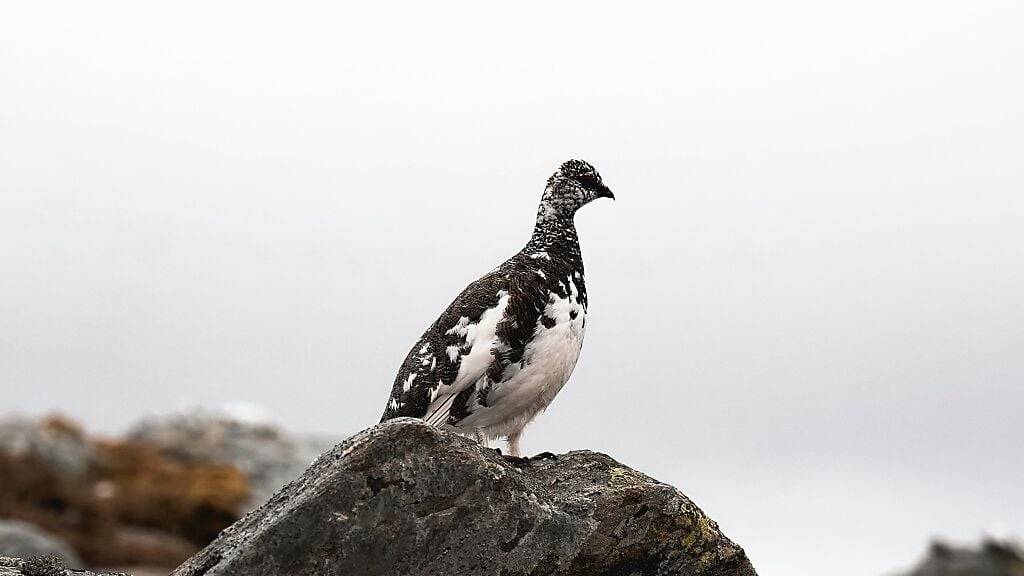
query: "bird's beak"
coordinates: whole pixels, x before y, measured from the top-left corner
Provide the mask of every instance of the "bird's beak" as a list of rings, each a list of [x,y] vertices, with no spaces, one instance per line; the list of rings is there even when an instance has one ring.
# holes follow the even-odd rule
[[[602,186],[598,189],[596,197],[598,198],[605,197],[615,200],[615,196],[612,192],[607,186],[601,185]]]

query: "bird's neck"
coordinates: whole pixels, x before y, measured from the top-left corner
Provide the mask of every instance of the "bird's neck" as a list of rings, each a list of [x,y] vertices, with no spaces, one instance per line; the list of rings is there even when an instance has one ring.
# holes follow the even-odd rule
[[[576,259],[580,258],[580,250],[577,232],[572,215],[563,215],[539,214],[531,239],[527,247],[528,249],[545,250],[556,254],[568,256]]]

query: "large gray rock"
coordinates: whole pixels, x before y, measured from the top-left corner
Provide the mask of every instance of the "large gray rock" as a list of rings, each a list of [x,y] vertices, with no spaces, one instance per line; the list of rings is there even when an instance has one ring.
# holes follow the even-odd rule
[[[716,524],[680,492],[616,462],[606,455],[585,451],[544,458],[510,460],[469,440],[434,428],[412,419],[400,419],[378,425],[346,440],[321,456],[301,477],[273,496],[270,501],[223,532],[213,543],[175,570],[171,576],[198,576],[483,575],[663,575],[752,576],[756,575],[742,549],[723,535]]]
[[[10,416],[0,419],[0,451],[12,457],[32,459],[46,464],[62,477],[79,477],[89,470],[95,460],[95,455],[91,446],[77,427],[69,421],[57,416],[40,419],[33,419],[21,416]]]
[[[81,570],[68,570],[59,559],[52,557],[40,557],[28,559],[15,558],[0,556],[0,576],[127,576],[115,574],[102,574]]]
[[[78,567],[82,565],[82,561],[70,546],[58,538],[49,535],[32,525],[23,522],[10,520],[0,520],[0,556],[28,558],[39,556],[55,556],[67,566]]]
[[[1024,576],[1024,549],[1015,543],[992,540],[984,540],[979,547],[965,547],[952,545],[939,541],[933,543],[927,555],[911,570],[902,576]]]
[[[315,437],[293,437],[268,420],[230,409],[211,410],[195,409],[169,415],[145,418],[133,426],[126,435],[129,439],[155,446],[166,454],[184,460],[232,465],[246,476],[252,491],[250,507],[261,504],[286,483],[297,478],[317,455],[333,444]]]

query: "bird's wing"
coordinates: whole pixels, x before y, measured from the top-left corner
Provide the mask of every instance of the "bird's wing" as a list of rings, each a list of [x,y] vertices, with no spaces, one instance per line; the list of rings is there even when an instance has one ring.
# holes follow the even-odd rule
[[[467,286],[423,335],[409,353],[397,375],[382,421],[402,416],[412,416],[442,423],[446,420],[454,396],[486,374],[493,361],[492,347],[496,337],[496,332],[509,302],[510,270],[507,263]]]
[[[532,280],[528,274],[536,274],[532,269],[519,270],[516,266],[510,266],[506,286],[499,301],[500,316],[493,323],[485,316],[478,326],[486,329],[488,335],[482,341],[491,343],[485,354],[481,354],[474,360],[472,351],[463,361],[465,366],[470,364],[472,368],[459,376],[455,385],[447,389],[431,403],[425,420],[432,425],[449,424],[454,425],[473,412],[477,406],[487,406],[487,396],[493,384],[504,382],[521,367],[526,348],[536,330],[546,302],[547,291],[542,284]]]

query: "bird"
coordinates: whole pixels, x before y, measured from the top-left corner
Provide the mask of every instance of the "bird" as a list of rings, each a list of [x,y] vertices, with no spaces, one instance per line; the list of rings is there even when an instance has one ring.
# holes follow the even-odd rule
[[[381,422],[401,417],[416,417],[431,425],[471,437],[486,447],[493,439],[505,439],[510,456],[521,457],[520,441],[524,427],[548,406],[569,379],[579,357],[584,336],[588,302],[581,251],[574,218],[578,209],[599,198],[616,198],[593,166],[583,160],[566,160],[547,181],[538,208],[532,236],[524,248],[493,270],[468,285],[413,345],[397,373]]]

